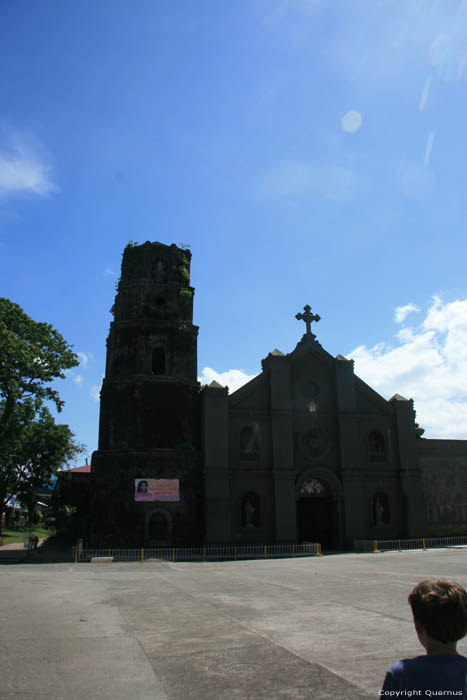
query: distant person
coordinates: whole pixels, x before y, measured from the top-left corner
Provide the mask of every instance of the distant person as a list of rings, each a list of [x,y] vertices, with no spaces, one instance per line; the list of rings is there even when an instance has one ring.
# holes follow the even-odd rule
[[[419,640],[426,651],[426,655],[402,660],[394,664],[387,672],[380,696],[397,697],[392,691],[404,691],[403,695],[422,695],[427,698],[430,694],[425,691],[433,691],[433,695],[442,695],[467,699],[467,658],[457,653],[457,641],[467,635],[467,594],[464,588],[454,581],[446,579],[428,579],[417,584],[410,594],[408,599],[412,610],[415,629]]]

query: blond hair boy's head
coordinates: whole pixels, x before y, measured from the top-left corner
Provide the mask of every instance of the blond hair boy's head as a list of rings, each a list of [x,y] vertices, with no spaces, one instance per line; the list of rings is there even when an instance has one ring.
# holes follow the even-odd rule
[[[414,617],[423,627],[430,637],[445,644],[459,640],[467,634],[467,593],[464,588],[454,581],[447,579],[428,579],[417,584],[408,597]]]

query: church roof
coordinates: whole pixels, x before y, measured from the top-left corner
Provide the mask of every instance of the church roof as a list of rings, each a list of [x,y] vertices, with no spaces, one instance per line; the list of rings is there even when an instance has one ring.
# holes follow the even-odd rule
[[[63,471],[69,472],[74,474],[75,473],[90,473],[91,471],[91,465],[86,464],[86,465],[81,466],[62,470]]]

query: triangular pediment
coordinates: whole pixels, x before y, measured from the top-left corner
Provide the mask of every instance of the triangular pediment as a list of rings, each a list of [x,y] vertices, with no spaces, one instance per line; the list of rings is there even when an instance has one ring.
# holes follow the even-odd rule
[[[293,352],[289,354],[292,399],[295,410],[301,410],[311,402],[318,406],[318,410],[327,413],[334,413],[336,409],[335,372],[335,359],[315,340],[310,336],[305,335],[297,345]]]

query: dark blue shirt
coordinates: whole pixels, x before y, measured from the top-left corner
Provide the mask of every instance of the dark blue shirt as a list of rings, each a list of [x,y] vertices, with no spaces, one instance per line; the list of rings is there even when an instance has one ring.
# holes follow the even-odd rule
[[[394,664],[387,672],[380,697],[385,697],[384,691],[405,690],[430,691],[449,691],[449,698],[460,698],[467,700],[467,658],[460,655],[426,655],[402,660]],[[422,697],[429,697],[423,691]]]

